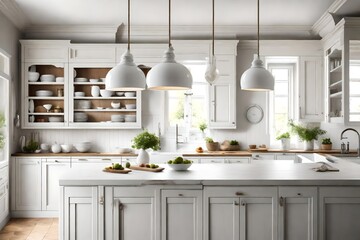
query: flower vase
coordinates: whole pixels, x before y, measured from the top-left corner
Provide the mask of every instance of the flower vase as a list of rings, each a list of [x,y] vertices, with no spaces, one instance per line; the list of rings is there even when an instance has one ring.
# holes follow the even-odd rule
[[[281,150],[289,150],[290,148],[290,139],[288,138],[282,138],[281,141]]]
[[[149,163],[149,159],[150,159],[149,155],[147,151],[143,149],[140,149],[138,153],[137,160],[137,164],[145,164]]]
[[[304,141],[304,150],[306,151],[310,151],[314,150],[314,140],[310,140],[312,141]]]

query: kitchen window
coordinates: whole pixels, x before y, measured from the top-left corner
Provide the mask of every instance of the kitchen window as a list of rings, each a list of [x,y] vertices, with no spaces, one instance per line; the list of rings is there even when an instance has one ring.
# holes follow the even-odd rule
[[[360,61],[357,61],[351,60],[350,63],[349,80],[350,78],[349,85],[349,114],[350,112],[349,120],[352,121],[360,121],[360,96],[359,92],[360,86]]]
[[[193,61],[189,62],[182,62],[191,72],[193,79],[192,89],[181,91],[167,91],[168,119],[169,127],[177,127],[179,135],[178,142],[188,142],[196,140],[199,132],[199,125],[202,123],[207,123],[208,109],[208,84],[204,77],[206,66],[204,61]]]
[[[294,98],[295,94],[295,88],[294,90],[296,72],[297,58],[277,58],[275,59],[271,58],[267,59],[267,67],[269,71],[273,74],[275,80],[274,91],[269,93],[269,125],[270,141],[270,145],[273,146],[279,145],[278,140],[277,142],[276,137],[280,134],[288,131],[288,126],[287,126],[289,119],[294,119],[294,110],[293,108],[295,100]]]

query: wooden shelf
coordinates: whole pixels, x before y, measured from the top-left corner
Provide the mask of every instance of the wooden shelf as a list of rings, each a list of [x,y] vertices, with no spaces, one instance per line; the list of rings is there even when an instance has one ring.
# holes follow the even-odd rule
[[[102,97],[74,97],[75,100],[136,100],[136,97],[108,97],[110,98]]]
[[[339,86],[342,86],[342,80],[338,80],[340,81],[337,81],[329,85],[329,88],[335,88]]]
[[[38,100],[64,100],[64,97],[43,97],[33,96],[29,96],[28,99],[31,100],[29,99]]]
[[[103,82],[74,82],[74,85],[105,85],[105,83]]]
[[[331,123],[344,123],[344,118],[342,117],[330,117],[329,119]]]
[[[51,113],[44,112],[40,112],[42,113],[38,112],[34,113],[36,112],[32,113],[28,113],[28,115],[33,115],[38,116],[42,115],[40,116],[62,116],[65,114],[63,113],[55,113],[49,112]]]
[[[64,82],[28,82],[28,85],[64,85]]]
[[[74,109],[74,112],[136,112],[136,109]]]
[[[342,91],[338,92],[335,93],[331,94],[330,93],[330,98],[341,98],[342,96]]]
[[[342,71],[342,65],[340,65],[330,70],[330,73],[338,73]]]

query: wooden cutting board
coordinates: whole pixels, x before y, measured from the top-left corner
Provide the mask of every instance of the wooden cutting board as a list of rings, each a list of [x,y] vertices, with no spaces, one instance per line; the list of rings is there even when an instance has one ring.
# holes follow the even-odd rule
[[[135,166],[130,166],[130,169],[135,170],[143,171],[156,172],[160,172],[164,170],[166,168],[161,168],[161,167],[153,169],[154,168],[150,168]]]
[[[127,169],[119,170],[107,168],[103,169],[104,173],[105,172],[115,173],[126,174],[132,171],[133,170]]]

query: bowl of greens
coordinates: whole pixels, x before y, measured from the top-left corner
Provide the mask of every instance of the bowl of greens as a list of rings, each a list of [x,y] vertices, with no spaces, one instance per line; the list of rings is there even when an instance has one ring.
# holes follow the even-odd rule
[[[168,163],[169,167],[176,171],[184,171],[188,170],[188,168],[192,165],[192,161],[182,158],[184,157],[179,156],[172,160],[169,160]]]

